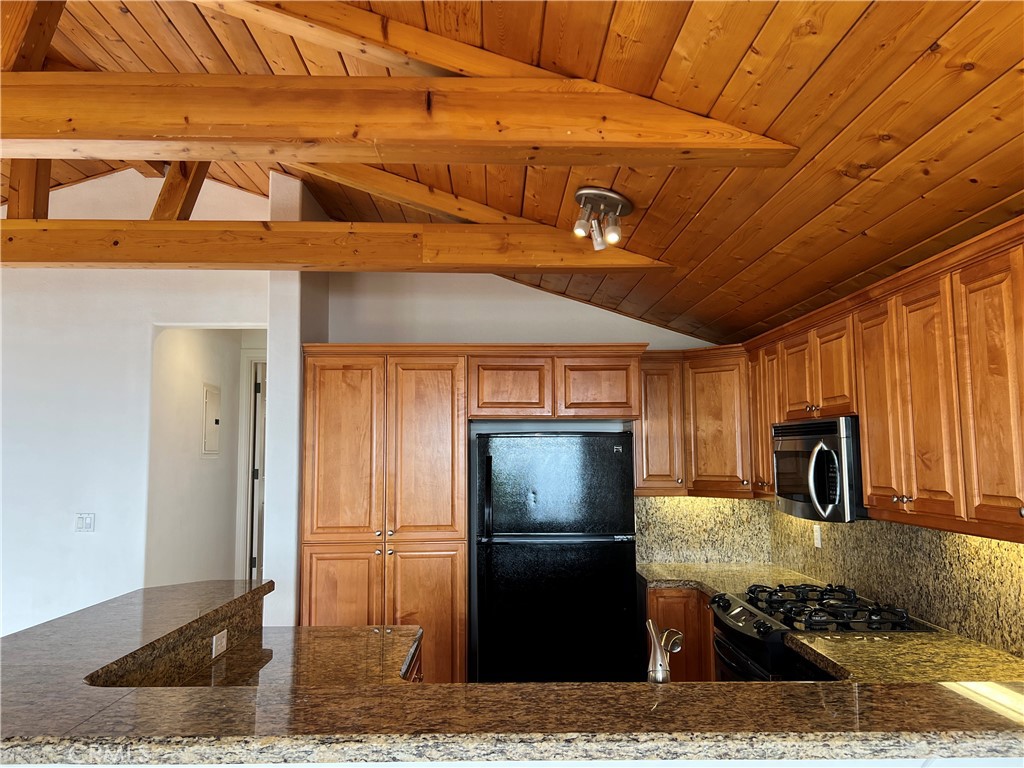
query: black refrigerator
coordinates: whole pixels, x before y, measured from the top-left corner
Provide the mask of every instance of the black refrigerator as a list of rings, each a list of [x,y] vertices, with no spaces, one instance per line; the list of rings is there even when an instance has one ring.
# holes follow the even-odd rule
[[[471,447],[472,500],[470,542],[469,680],[480,682],[637,681],[646,679],[643,591],[635,569],[635,526],[633,508],[632,432],[596,432],[486,433],[474,435]]]

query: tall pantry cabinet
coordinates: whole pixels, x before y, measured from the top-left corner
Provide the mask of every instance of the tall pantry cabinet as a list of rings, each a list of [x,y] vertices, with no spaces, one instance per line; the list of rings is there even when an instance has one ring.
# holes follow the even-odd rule
[[[462,682],[465,675],[467,516],[464,478],[466,470],[465,357],[457,355],[345,353],[311,344],[306,348],[305,369],[300,623],[307,625],[415,624],[423,627],[423,678],[429,682]]]

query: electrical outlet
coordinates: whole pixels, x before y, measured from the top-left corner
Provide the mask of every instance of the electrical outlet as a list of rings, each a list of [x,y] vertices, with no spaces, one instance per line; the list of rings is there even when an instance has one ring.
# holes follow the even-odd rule
[[[815,548],[822,548],[821,530],[821,526],[818,524],[814,524],[813,529],[813,539]]]
[[[75,533],[90,533],[95,531],[95,513],[76,513],[75,518]]]
[[[227,650],[227,630],[225,629],[213,636],[212,641],[212,655],[214,658]]]

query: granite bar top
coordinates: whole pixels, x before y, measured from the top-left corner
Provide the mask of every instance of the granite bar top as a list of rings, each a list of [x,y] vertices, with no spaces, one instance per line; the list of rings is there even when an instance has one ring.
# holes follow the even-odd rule
[[[183,606],[163,621],[132,600],[112,601],[2,639],[3,710],[0,761],[7,763],[233,763],[449,760],[726,759],[782,759],[978,757],[1017,757],[1024,745],[1021,715],[1012,710],[1013,697],[1024,697],[1024,684],[995,684],[995,692],[1012,703],[1010,711],[995,705],[977,691],[934,683],[829,682],[825,683],[635,683],[451,685],[355,683],[341,669],[354,637],[335,630],[265,628],[235,641],[235,670],[198,684],[194,672],[172,687],[86,684],[84,676],[132,653],[129,642],[111,639],[106,651],[101,644],[110,631],[149,615],[151,628],[136,635],[139,642],[153,642],[174,630],[185,640],[198,633],[208,654],[210,625],[195,629],[211,611],[190,618]],[[244,594],[212,612],[250,612]],[[178,605],[170,593],[150,605]],[[374,646],[364,634],[357,638],[374,658]],[[118,621],[118,605],[132,618]],[[188,622],[177,631],[167,627],[181,620]],[[409,639],[395,634],[395,649]]]
[[[786,644],[840,680],[892,683],[966,681],[1010,682],[1024,680],[1024,659],[935,626],[934,632],[888,632],[866,633],[792,632],[785,637]],[[695,589],[710,595],[727,592],[743,595],[750,584],[821,583],[805,575],[769,564],[658,564],[639,564],[637,570],[651,588],[677,588]]]

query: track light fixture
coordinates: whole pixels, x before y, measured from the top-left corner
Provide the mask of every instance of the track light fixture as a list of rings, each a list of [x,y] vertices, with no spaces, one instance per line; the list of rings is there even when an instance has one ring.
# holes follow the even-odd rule
[[[594,187],[581,187],[576,191],[575,200],[580,206],[579,214],[573,228],[574,234],[578,237],[585,237],[589,232],[595,250],[603,250],[608,244],[615,245],[622,240],[620,217],[630,214],[633,209],[632,203],[622,195],[609,189]]]

